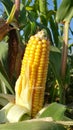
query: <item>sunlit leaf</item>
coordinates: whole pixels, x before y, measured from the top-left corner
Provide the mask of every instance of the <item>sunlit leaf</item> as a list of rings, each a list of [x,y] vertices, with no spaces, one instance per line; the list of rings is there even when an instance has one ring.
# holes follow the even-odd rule
[[[24,8],[28,11],[34,10],[33,9],[33,7],[31,6],[27,6]]]
[[[24,29],[24,31],[26,42],[28,40],[31,29],[31,24],[29,23],[31,22],[27,23]]]
[[[35,22],[31,22],[31,35],[33,35],[36,31],[36,27],[37,29],[36,24]]]
[[[57,24],[54,20],[53,17],[50,17],[50,25],[52,32],[54,42],[57,47],[58,47],[59,41],[58,37],[59,33],[58,32],[58,28]]]
[[[11,12],[7,20],[7,23],[11,23],[13,19],[15,14],[16,8],[15,3],[12,8]]]
[[[50,46],[50,49],[52,52],[61,53],[59,49],[55,46]]]
[[[52,103],[46,107],[45,108],[45,109],[40,111],[37,116],[40,118],[47,117],[51,117],[55,120],[71,120],[64,115],[64,114],[66,110],[66,106],[65,106],[61,104],[56,103]]]

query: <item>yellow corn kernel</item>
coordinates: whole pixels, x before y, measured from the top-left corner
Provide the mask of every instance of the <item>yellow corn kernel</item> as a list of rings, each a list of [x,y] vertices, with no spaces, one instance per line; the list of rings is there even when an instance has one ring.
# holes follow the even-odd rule
[[[18,104],[27,108],[27,109],[30,113],[33,118],[41,108],[42,108],[44,100],[45,85],[46,81],[48,66],[49,47],[50,41],[49,43],[47,38],[48,37],[44,38],[44,34],[42,30],[41,32],[36,34],[35,36],[31,36],[28,42],[25,52],[22,62],[21,72],[19,77],[16,83],[15,89],[16,95],[16,104]],[[20,83],[21,82],[23,83]]]

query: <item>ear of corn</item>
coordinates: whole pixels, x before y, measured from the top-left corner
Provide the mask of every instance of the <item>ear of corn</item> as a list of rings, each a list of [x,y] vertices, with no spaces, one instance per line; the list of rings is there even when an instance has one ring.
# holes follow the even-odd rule
[[[16,93],[16,104],[18,104],[27,108],[28,112],[29,110],[32,117],[34,117],[37,113],[43,106],[44,99],[44,95],[46,79],[47,75],[48,65],[49,47],[50,43],[45,35],[44,31],[43,30],[39,32],[35,35],[30,37],[30,38],[27,45],[24,56],[22,62],[21,72],[19,77],[16,83],[15,89]]]

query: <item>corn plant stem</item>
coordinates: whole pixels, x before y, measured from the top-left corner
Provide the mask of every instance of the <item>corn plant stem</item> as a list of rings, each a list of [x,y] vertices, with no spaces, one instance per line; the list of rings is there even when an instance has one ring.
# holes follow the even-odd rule
[[[68,33],[69,27],[69,23],[66,22],[64,26],[64,41],[62,53],[62,57],[61,70],[61,77],[64,79],[65,78],[66,70],[67,59],[68,49]]]
[[[18,18],[20,10],[20,0],[15,0],[16,9],[15,13],[15,17],[18,21]],[[19,35],[20,37],[18,30],[16,30],[17,35],[19,43],[20,43],[20,40]]]
[[[68,47],[68,40],[69,26],[69,22],[65,22],[64,27],[64,36],[63,40],[64,40],[63,46],[62,55],[61,68],[61,77],[63,84],[62,88],[61,89],[61,97],[60,95],[61,99],[61,103],[65,104],[65,81],[66,71],[67,61]]]
[[[18,19],[20,7],[20,0],[15,0],[16,10],[15,15],[16,19]]]

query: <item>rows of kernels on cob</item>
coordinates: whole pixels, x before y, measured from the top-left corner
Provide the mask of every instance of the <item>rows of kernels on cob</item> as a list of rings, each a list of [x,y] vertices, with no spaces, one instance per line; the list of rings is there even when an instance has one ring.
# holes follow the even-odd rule
[[[15,89],[16,93],[16,104],[18,104],[22,106],[26,107],[26,108],[30,113],[33,118],[37,113],[43,106],[44,98],[45,87],[47,75],[48,68],[49,56],[50,41],[48,39],[43,30],[39,32],[35,35],[30,37],[30,38],[27,45],[22,62],[21,72],[19,77],[16,83]]]

